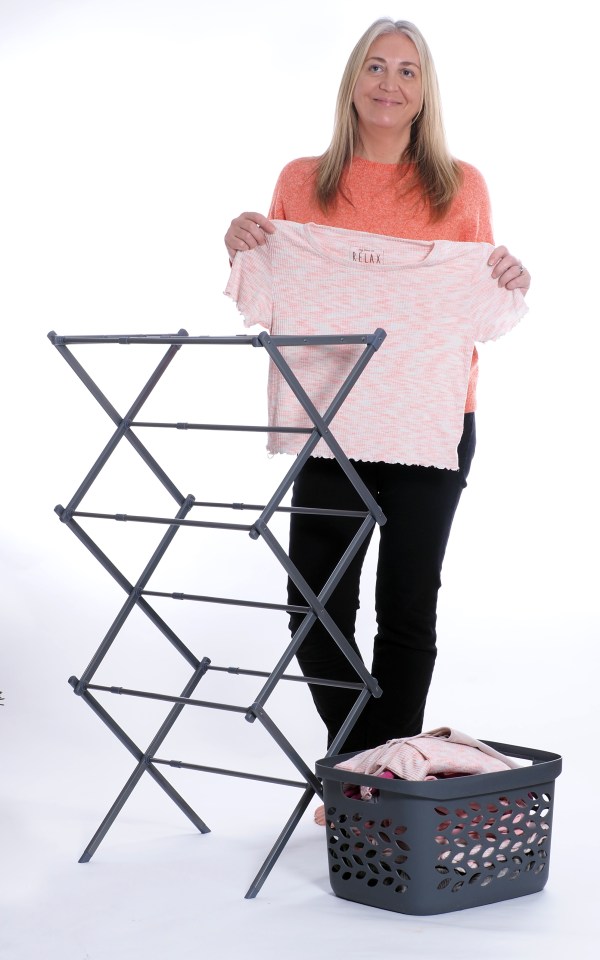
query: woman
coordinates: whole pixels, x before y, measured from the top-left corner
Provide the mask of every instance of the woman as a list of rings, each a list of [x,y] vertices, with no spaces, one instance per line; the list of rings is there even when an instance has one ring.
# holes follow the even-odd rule
[[[264,244],[277,228],[270,219],[295,221],[420,241],[440,240],[493,243],[487,188],[476,169],[451,157],[445,144],[435,69],[426,41],[411,22],[379,19],[364,33],[348,60],[339,91],[332,144],[320,158],[303,158],[286,165],[279,178],[268,217],[249,211],[233,220],[224,239],[230,258]],[[442,564],[454,513],[467,477],[475,445],[474,411],[478,353],[473,350],[464,417],[464,430],[458,446],[458,471],[398,462],[356,460],[354,465],[388,518],[381,530],[376,585],[377,635],[374,642],[372,671],[383,691],[382,698],[370,700],[344,745],[345,750],[360,750],[420,732],[436,655],[436,607]],[[292,515],[289,554],[312,588],[319,592],[354,532],[353,521]],[[294,484],[293,505],[360,509],[362,505],[335,460],[312,456]],[[304,675],[353,681],[357,676],[326,631],[317,622],[297,653]],[[353,645],[361,568],[367,548],[366,542],[326,605],[334,620]],[[496,247],[489,257],[489,284],[526,293],[530,275],[506,247]],[[349,712],[355,694],[323,686],[310,689],[331,741]],[[289,604],[302,604],[303,599],[291,581],[288,587]],[[291,632],[299,628],[303,615],[290,616]]]

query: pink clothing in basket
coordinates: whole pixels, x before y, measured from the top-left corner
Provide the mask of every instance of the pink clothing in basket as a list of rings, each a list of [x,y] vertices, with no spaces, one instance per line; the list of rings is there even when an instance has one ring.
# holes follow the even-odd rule
[[[475,341],[493,340],[510,330],[527,310],[520,290],[508,291],[492,280],[487,262],[492,244],[439,240],[425,241],[407,240],[318,225],[275,220],[276,230],[261,247],[236,255],[225,293],[234,299],[248,326],[259,323],[274,335],[365,334],[381,326],[388,335],[331,423],[332,432],[349,458],[458,469],[457,447],[463,430],[465,402]],[[287,347],[282,352],[320,413],[324,413],[364,346]],[[275,366],[271,363],[268,384],[269,424],[280,426],[311,427],[311,423]],[[270,433],[267,446],[271,453],[298,453],[306,439],[302,435]],[[329,447],[321,440],[313,455],[331,457]]]
[[[393,776],[409,781],[426,781],[447,777],[489,773],[517,768],[519,764],[486,744],[454,729],[443,727],[413,737],[391,740],[382,745],[357,754],[349,760],[336,764],[336,768],[373,776]],[[371,799],[373,787],[362,786],[360,791],[362,799]]]

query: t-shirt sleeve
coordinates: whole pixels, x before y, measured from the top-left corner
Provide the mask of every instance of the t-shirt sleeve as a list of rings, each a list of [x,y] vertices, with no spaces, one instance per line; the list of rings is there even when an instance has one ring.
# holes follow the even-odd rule
[[[498,286],[497,280],[491,278],[491,269],[487,262],[493,246],[483,243],[481,253],[478,257],[472,288],[472,308],[475,319],[475,341],[482,342],[497,339],[511,330],[528,310],[523,295],[519,289],[510,291]]]
[[[271,256],[268,239],[267,243],[248,251],[238,252],[234,258],[228,282],[224,293],[234,301],[243,317],[246,326],[260,325],[270,331],[273,309]]]

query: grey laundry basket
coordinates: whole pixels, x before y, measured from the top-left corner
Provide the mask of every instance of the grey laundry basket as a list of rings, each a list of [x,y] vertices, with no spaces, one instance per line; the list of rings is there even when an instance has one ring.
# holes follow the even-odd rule
[[[555,781],[563,766],[560,755],[484,740],[503,754],[531,762],[525,766],[496,773],[464,776],[423,782],[384,779],[336,769],[334,765],[355,755],[347,754],[318,761],[315,769],[323,783],[330,879],[335,895],[364,904],[411,915],[440,914],[526,895],[541,890],[548,880]],[[343,791],[348,784],[373,787],[375,794],[371,800],[353,799]]]

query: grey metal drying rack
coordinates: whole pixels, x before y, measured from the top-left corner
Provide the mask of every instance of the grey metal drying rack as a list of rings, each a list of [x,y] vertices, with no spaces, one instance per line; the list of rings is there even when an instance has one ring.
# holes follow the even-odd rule
[[[273,336],[264,331],[259,336],[192,337],[184,329],[173,335],[62,336],[50,331],[48,338],[115,425],[116,429],[66,506],[56,505],[55,513],[126,593],[126,599],[82,675],[68,679],[76,695],[82,698],[136,760],[135,768],[79,860],[88,863],[143,775],[147,773],[166,793],[202,834],[210,829],[159,771],[158,766],[169,766],[302,788],[302,796],[248,889],[246,899],[257,895],[314,795],[322,796],[322,783],[265,710],[266,703],[280,680],[355,689],[358,696],[326,755],[335,756],[370,698],[382,695],[378,685],[325,609],[326,602],[374,525],[385,523],[385,516],[331,432],[330,423],[386,336],[379,328],[373,334],[305,336]],[[146,422],[135,419],[182,346],[248,346],[265,349],[301,405],[312,425],[306,428],[220,424]],[[306,441],[266,505],[206,502],[182,493],[139,438],[137,431],[154,428],[305,433]],[[261,537],[305,598],[304,606],[149,590],[146,585],[181,527],[208,527],[246,532],[254,541]],[[152,607],[151,596],[304,613],[304,618],[271,672],[213,665],[209,657],[198,658]],[[304,779],[297,781],[161,758],[156,754],[186,705],[241,713],[250,724],[258,720]],[[135,607],[139,608],[193,670],[180,695],[173,695],[92,682],[95,675],[130,614]],[[269,520],[278,512],[347,516],[362,520],[355,535],[319,594],[315,595],[269,527]],[[82,501],[122,440],[127,440],[178,505],[173,517],[94,512],[79,509]],[[156,345],[168,348],[124,416],[118,412],[71,351],[70,346],[99,344]],[[280,504],[309,456],[321,439],[326,444],[365,505],[364,512],[286,507]],[[364,346],[326,411],[321,416],[280,351],[282,347],[351,345]],[[165,525],[167,529],[136,582],[130,582],[77,521],[87,518]],[[285,672],[311,627],[318,619],[325,627],[358,675],[356,684],[294,675]],[[91,691],[171,703],[165,719],[145,750],[137,745]],[[209,702],[192,696],[202,677],[212,670],[262,678],[265,682],[250,705]],[[260,514],[252,524],[226,523],[188,519],[194,507],[255,510]]]

